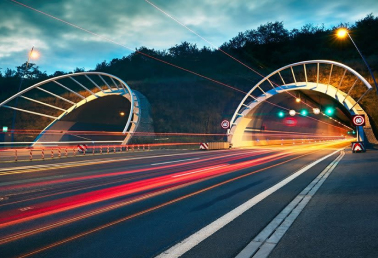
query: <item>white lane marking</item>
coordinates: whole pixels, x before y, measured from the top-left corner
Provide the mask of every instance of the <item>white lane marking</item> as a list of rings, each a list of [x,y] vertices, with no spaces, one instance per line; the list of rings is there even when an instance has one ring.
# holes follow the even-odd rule
[[[200,158],[194,158],[190,159],[186,159],[173,161],[163,162],[151,164],[151,166],[154,166],[164,164],[177,163],[183,161],[197,160]]]
[[[221,165],[212,167],[206,169],[202,169],[197,171],[186,173],[172,176],[172,178],[174,178],[183,176],[196,173],[200,173],[201,172],[210,170],[222,167],[228,166],[228,164],[223,164],[225,165]]]
[[[156,257],[159,258],[164,258],[179,257],[219,230],[232,221],[261,201],[299,176],[305,172],[312,167],[331,156],[342,150],[343,149],[339,149],[326,156],[313,162],[294,173],[280,182],[257,195],[234,209],[213,222],[198,231],[180,242],[173,246]]]
[[[313,181],[282,210],[260,233],[235,257],[238,258],[267,258],[271,252],[275,247],[283,236],[287,231],[295,220],[323,183],[328,177],[344,156],[346,152],[342,151],[339,156],[322,171]]]

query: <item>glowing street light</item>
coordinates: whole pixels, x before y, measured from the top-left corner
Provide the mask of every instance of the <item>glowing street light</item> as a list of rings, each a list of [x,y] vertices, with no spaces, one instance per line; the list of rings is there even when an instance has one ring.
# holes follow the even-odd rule
[[[370,67],[369,66],[366,60],[360,51],[350,35],[347,29],[345,28],[339,28],[336,33],[337,37],[342,39],[348,36],[351,41],[360,55],[364,62],[367,67],[370,74],[373,79],[377,92],[378,95],[378,86],[375,78]]]
[[[34,50],[34,47],[33,47],[30,53],[29,58],[31,59],[35,59],[39,58],[40,54],[38,51]]]
[[[284,111],[279,111],[278,114],[279,117],[282,118],[286,115],[285,114]]]
[[[341,38],[345,38],[348,34],[348,32],[346,28],[339,28],[337,31],[337,37]]]
[[[305,109],[304,109],[300,111],[300,114],[303,116],[307,116],[308,115],[308,111]]]
[[[124,113],[123,111],[119,113],[121,115],[119,116],[124,116],[125,115],[125,111]]]
[[[301,100],[298,96],[296,99],[297,104],[298,103],[302,102],[301,101]]]
[[[313,108],[313,113],[317,115],[318,114],[320,114],[320,109],[318,108]]]
[[[28,59],[26,63],[25,69],[23,72],[17,93],[20,92],[24,78],[24,77],[29,65],[30,59],[35,59],[39,57],[39,52],[35,51],[33,46],[30,52],[29,51]],[[16,115],[16,110],[14,110],[13,114],[12,125],[11,129],[12,129],[11,139],[12,143],[14,139],[14,134]],[[16,97],[15,104],[14,106],[17,108],[18,101],[18,97]]]
[[[290,116],[295,116],[296,115],[296,111],[294,110],[290,110],[289,113]]]

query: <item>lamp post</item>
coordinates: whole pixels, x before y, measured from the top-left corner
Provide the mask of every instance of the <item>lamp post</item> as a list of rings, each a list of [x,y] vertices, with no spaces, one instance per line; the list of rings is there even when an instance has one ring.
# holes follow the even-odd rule
[[[341,38],[345,38],[347,35],[357,50],[364,62],[367,67],[370,74],[373,79],[376,88],[376,92],[378,95],[378,86],[375,78],[372,71],[363,55],[362,54],[353,40],[351,36],[346,28],[339,28],[337,31],[337,37]]]
[[[25,68],[21,77],[21,78],[17,93],[20,92],[24,78],[25,75],[28,68],[29,64],[31,58],[38,58],[39,55],[38,52],[34,51],[34,45],[29,53]],[[15,121],[16,119],[16,110],[14,110],[13,113],[12,124],[11,129],[11,142],[15,141],[14,140]],[[17,109],[18,101],[18,97],[16,97],[15,102],[15,106]]]

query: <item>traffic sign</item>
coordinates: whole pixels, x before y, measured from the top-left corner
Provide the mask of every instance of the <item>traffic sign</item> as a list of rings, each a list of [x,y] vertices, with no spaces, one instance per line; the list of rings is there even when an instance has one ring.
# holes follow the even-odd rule
[[[353,115],[352,118],[353,124],[356,126],[365,126],[365,115]]]
[[[366,152],[366,150],[364,146],[363,142],[352,142],[352,151],[353,153],[360,152]]]
[[[230,122],[227,120],[223,120],[221,123],[221,127],[224,129],[229,129],[230,125]]]

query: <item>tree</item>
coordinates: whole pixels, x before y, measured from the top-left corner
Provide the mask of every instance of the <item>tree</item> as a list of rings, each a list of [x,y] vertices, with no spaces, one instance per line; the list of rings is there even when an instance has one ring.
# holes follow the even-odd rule
[[[21,77],[29,79],[36,79],[40,77],[42,73],[39,69],[40,68],[33,63],[28,63],[26,62],[20,66],[18,66],[16,67],[17,71],[16,73],[18,77]]]

